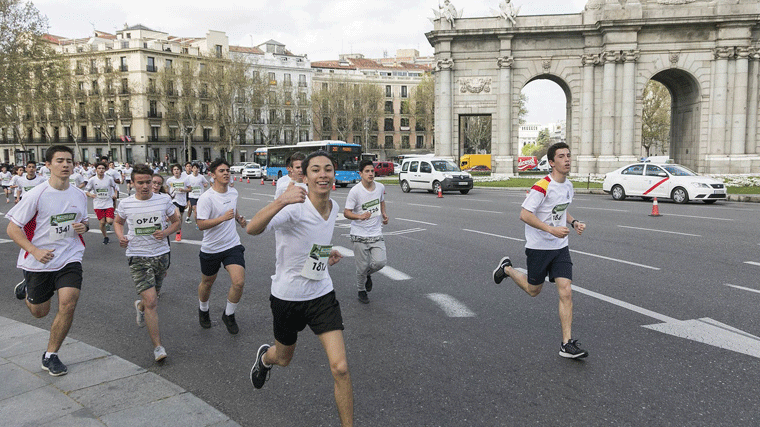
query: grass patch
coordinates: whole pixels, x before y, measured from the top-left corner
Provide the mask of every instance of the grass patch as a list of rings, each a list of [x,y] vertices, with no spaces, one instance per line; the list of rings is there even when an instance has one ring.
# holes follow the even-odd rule
[[[760,194],[760,187],[756,186],[749,186],[735,187],[727,186],[726,188],[728,194]]]

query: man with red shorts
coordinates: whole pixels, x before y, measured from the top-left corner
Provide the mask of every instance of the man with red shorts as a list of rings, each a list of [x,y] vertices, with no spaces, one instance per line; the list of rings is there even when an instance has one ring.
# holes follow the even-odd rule
[[[114,218],[114,196],[118,190],[117,184],[111,177],[106,175],[107,165],[101,162],[96,165],[96,176],[90,178],[85,189],[87,196],[93,198],[93,207],[100,224],[100,229],[104,237],[103,244],[109,244],[109,239],[107,233],[106,226],[113,224]]]

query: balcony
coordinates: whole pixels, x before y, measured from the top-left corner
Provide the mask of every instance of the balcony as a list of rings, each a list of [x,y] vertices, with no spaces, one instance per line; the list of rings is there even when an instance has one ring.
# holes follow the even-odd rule
[[[162,112],[154,111],[149,111],[148,114],[148,118],[153,119],[161,119],[163,118],[163,114]]]
[[[89,73],[92,74],[98,74],[98,68],[96,67],[90,67]]]
[[[158,95],[159,93],[158,89],[157,88],[153,86],[149,86],[147,89],[147,93],[150,95]]]
[[[76,68],[75,70],[75,74],[78,75],[84,75],[84,72],[82,68]]]
[[[129,71],[129,69],[128,65],[120,65],[119,69],[121,72],[125,72]]]
[[[166,89],[165,92],[168,97],[178,97],[178,91],[177,91],[173,89]]]
[[[83,98],[87,96],[87,94],[85,90],[77,90],[75,93],[76,98]]]
[[[199,91],[199,97],[202,98],[210,98],[208,91],[202,90],[203,91]]]
[[[91,97],[92,96],[99,95],[100,93],[99,89],[95,88],[96,89],[91,89],[89,93]]]
[[[104,73],[112,73],[113,71],[113,67],[109,65],[108,65],[104,67]]]
[[[119,95],[122,96],[127,96],[131,95],[131,94],[128,88],[126,88],[122,87],[119,92]]]
[[[154,65],[147,65],[146,71],[149,72],[157,72],[158,70],[156,66]]]
[[[126,119],[131,120],[132,118],[132,112],[130,111],[123,111],[119,113],[119,118],[123,120]]]
[[[299,87],[306,88],[307,86],[307,82],[299,82],[298,85]]]

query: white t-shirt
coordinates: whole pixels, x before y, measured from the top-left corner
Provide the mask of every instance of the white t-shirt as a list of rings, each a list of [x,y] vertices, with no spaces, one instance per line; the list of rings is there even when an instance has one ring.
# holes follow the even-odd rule
[[[89,167],[91,168],[86,169],[84,168],[82,169],[82,173],[83,177],[87,180],[92,177],[96,175],[96,173],[95,168]]]
[[[76,222],[88,223],[87,206],[87,197],[81,190],[70,186],[65,190],[56,190],[46,181],[28,192],[23,199],[6,214],[7,218],[16,225],[23,228],[27,237],[34,246],[44,249],[55,250],[53,259],[46,264],[39,262],[33,256],[21,249],[18,258],[17,267],[27,271],[58,271],[67,264],[73,262],[81,262],[85,248],[84,241],[73,229],[72,224]]]
[[[212,188],[203,193],[198,200],[196,218],[200,220],[213,219],[221,216],[230,209],[236,210],[238,195],[237,189],[232,188],[228,188],[226,193],[219,193]],[[240,238],[236,230],[237,221],[233,218],[203,231],[203,235],[201,251],[205,253],[219,253],[241,244]]]
[[[70,175],[69,180],[70,185],[74,186],[78,188],[81,184],[85,182],[85,180],[83,176],[79,173],[75,173]]]
[[[289,185],[292,180],[289,175],[285,175],[277,180],[276,190],[274,198],[276,199],[286,191]],[[308,186],[303,183],[295,183],[295,185],[303,188],[308,191]]]
[[[102,180],[96,176],[90,178],[85,188],[85,191],[96,194],[96,196],[93,200],[93,209],[107,209],[115,207],[112,198],[117,188],[115,183],[111,177],[105,174]]]
[[[127,256],[155,257],[169,252],[170,248],[166,239],[157,239],[152,236],[154,232],[167,228],[169,224],[168,218],[174,214],[176,208],[168,195],[151,193],[151,197],[147,200],[139,200],[133,195],[121,201],[116,210],[116,215],[125,220],[128,227],[127,235],[129,242],[126,252]]]
[[[46,182],[48,178],[46,178],[41,175],[36,175],[31,181],[26,174],[17,177],[16,182],[19,191],[17,193],[22,197],[28,192],[40,184]]]
[[[382,235],[382,223],[381,202],[384,202],[384,185],[380,183],[375,182],[373,191],[367,190],[362,183],[353,186],[349,192],[346,201],[345,208],[356,214],[361,215],[368,211],[372,212],[372,216],[366,220],[353,220],[351,223],[350,234],[363,237],[373,237]]]
[[[131,175],[133,171],[133,169],[134,168],[130,167],[122,170],[122,171],[124,178],[125,181],[131,181]]]
[[[535,214],[539,220],[551,226],[567,226],[567,209],[572,201],[574,194],[573,185],[568,178],[562,183],[558,183],[552,180],[550,174],[534,184],[522,205],[527,210]],[[568,237],[558,238],[547,232],[537,229],[526,224],[525,229],[526,243],[525,247],[531,249],[549,250],[560,249],[568,245]]]
[[[188,192],[183,192],[177,190],[181,189],[185,189],[186,190],[189,185],[187,181],[187,177],[176,178],[173,176],[166,180],[166,184],[173,199],[179,206],[187,206],[187,198]]]
[[[5,173],[0,172],[0,175],[1,185],[5,187],[9,187],[11,184],[11,180],[13,176],[11,172],[6,171]]]
[[[39,170],[39,174],[45,178],[49,178],[50,174],[50,171],[45,165],[41,166]]]
[[[110,169],[110,168],[105,171],[105,176],[109,176],[113,179],[116,184],[117,181],[121,181],[121,174],[117,169]]]
[[[324,269],[324,277],[319,280],[313,280],[302,275],[305,266],[313,262],[310,256],[313,252],[314,245],[330,246],[333,234],[335,222],[339,209],[338,203],[331,199],[332,208],[327,221],[322,217],[307,197],[306,202],[288,205],[275,215],[268,225],[266,231],[275,230],[276,246],[276,272],[272,279],[271,294],[280,299],[290,301],[306,301],[321,297],[333,290],[333,283],[325,264]]]
[[[203,192],[204,191],[204,187],[209,185],[208,181],[203,175],[197,174],[199,175],[189,175],[187,178],[187,183],[192,189],[191,193],[188,194],[188,198],[194,199],[198,199]]]

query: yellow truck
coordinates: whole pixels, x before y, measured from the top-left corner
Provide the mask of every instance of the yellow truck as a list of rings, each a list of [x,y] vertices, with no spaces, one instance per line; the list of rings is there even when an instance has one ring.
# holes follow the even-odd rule
[[[460,157],[460,169],[464,170],[472,168],[479,165],[485,166],[490,169],[492,164],[491,161],[491,154],[467,154]]]

